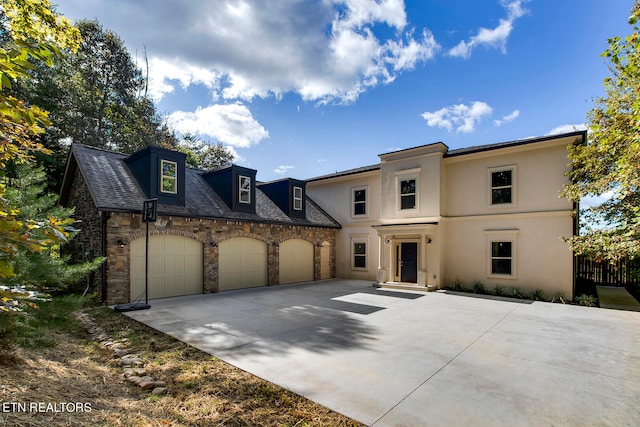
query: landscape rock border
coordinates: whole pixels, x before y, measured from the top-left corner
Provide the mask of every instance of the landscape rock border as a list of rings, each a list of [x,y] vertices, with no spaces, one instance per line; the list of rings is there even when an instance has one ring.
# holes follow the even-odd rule
[[[167,385],[165,381],[158,380],[148,375],[144,367],[145,363],[144,359],[138,354],[132,353],[127,339],[112,340],[104,329],[97,325],[89,315],[83,312],[73,313],[85,329],[99,345],[112,351],[115,357],[119,358],[118,363],[122,370],[124,378],[131,383],[136,385],[143,390],[151,390],[151,395],[164,395],[168,393]]]

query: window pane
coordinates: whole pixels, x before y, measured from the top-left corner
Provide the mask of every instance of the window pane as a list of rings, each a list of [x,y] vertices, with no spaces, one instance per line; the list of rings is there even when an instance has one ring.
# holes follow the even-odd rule
[[[492,257],[506,257],[510,258],[512,255],[512,242],[492,242]]]
[[[294,210],[302,210],[302,199],[300,198],[294,198]]]
[[[512,170],[506,170],[504,171],[492,172],[492,187],[497,187],[508,186],[512,185]]]
[[[301,199],[302,197],[302,188],[300,187],[294,187],[294,198],[298,198]]]
[[[354,201],[357,202],[365,202],[366,200],[366,190],[362,189],[363,190],[355,190],[354,193]]]
[[[165,161],[164,160],[160,163],[162,163],[162,176],[167,177],[171,177],[175,178],[177,175],[177,165],[175,162]]]
[[[364,255],[366,252],[366,244],[364,243],[354,243],[354,254]]]
[[[511,203],[512,201],[511,195],[513,190],[510,188],[502,188],[500,189],[492,189],[492,204],[498,204]]]
[[[404,195],[406,196],[401,196],[401,209],[414,209],[415,207],[415,195]]]
[[[366,268],[366,258],[365,256],[357,255],[354,258],[354,267],[359,268]]]
[[[355,203],[354,208],[354,215],[366,215],[366,204],[364,203]]]
[[[165,178],[163,177],[161,181],[161,188],[162,192],[171,193],[176,193],[176,182],[175,178]]]
[[[240,185],[241,189],[245,190],[249,190],[250,188],[250,178],[248,177],[240,176]]]
[[[492,274],[499,274],[512,275],[512,270],[511,259],[492,259]]]
[[[402,195],[407,194],[415,194],[415,180],[413,179],[411,180],[401,181],[400,186],[400,190]]]

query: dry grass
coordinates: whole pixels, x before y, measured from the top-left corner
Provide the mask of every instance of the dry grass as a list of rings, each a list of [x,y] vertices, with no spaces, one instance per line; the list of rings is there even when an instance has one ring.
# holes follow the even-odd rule
[[[24,349],[15,350],[13,359],[5,359],[0,369],[0,403],[45,403],[76,402],[90,404],[90,412],[7,412],[0,409],[0,426],[74,426],[97,425],[120,426],[180,426],[184,425],[229,426],[354,426],[360,424],[304,398],[225,363],[209,355],[153,330],[107,308],[95,308],[85,311],[114,339],[126,338],[131,344],[130,348],[148,361],[145,367],[150,376],[167,383],[168,395],[154,396],[125,381],[112,351],[92,342],[90,336],[82,332],[51,333],[57,344],[54,348]]]

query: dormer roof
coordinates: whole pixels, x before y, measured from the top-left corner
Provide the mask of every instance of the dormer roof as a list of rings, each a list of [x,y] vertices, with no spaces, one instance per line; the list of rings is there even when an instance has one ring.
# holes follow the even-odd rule
[[[129,156],[93,147],[72,143],[68,160],[59,201],[65,206],[77,170],[88,188],[96,208],[101,211],[141,213],[143,204],[148,197],[128,165],[127,160]],[[314,201],[307,197],[304,202],[306,214],[304,218],[293,218],[287,215],[268,197],[258,187],[255,191],[255,213],[240,212],[232,210],[217,192],[204,179],[205,171],[186,167],[184,180],[185,184],[185,205],[166,204],[159,200],[157,214],[206,219],[221,219],[306,226],[339,228],[340,224],[318,206]]]

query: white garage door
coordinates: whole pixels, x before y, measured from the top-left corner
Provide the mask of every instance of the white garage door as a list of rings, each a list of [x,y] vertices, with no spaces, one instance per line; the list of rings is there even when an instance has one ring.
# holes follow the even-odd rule
[[[280,244],[279,251],[279,266],[280,284],[310,281],[314,280],[314,248],[312,243],[301,239],[289,239]]]
[[[180,236],[164,235],[154,235],[149,238],[149,299],[203,293],[203,248],[202,243],[196,240]],[[131,300],[144,299],[145,279],[145,237],[131,242]]]
[[[264,242],[254,239],[241,237],[227,240],[220,242],[219,247],[219,291],[263,286],[267,286],[267,246]]]

